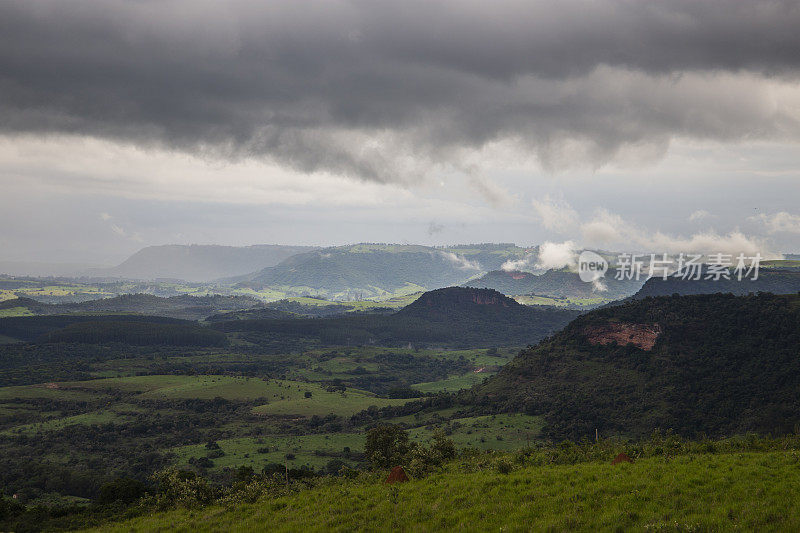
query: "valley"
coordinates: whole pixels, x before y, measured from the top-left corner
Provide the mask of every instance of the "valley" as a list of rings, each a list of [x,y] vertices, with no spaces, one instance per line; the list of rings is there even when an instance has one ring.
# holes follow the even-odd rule
[[[276,289],[240,280],[228,284],[152,281],[6,278],[0,328],[0,482],[27,509],[46,507],[46,529],[57,527],[63,516],[87,526],[112,509],[96,504],[112,482],[153,486],[154,475],[187,471],[217,491],[235,490],[245,478],[258,485],[261,496],[276,490],[288,498],[302,487],[324,494],[326,483],[369,484],[376,469],[366,436],[387,426],[403,433],[411,451],[395,460],[407,466],[420,490],[437,479],[455,480],[453,468],[469,457],[484,457],[489,471],[474,472],[482,480],[497,469],[526,472],[521,450],[548,450],[560,443],[602,438],[605,446],[634,446],[660,429],[691,439],[722,439],[741,434],[789,434],[800,421],[796,361],[800,317],[795,285],[800,278],[788,263],[774,262],[744,295],[702,294],[711,285],[675,280],[668,290],[687,294],[651,297],[658,280],[618,284],[601,293],[568,270],[539,272],[495,271],[454,286],[404,294],[403,285],[386,286],[377,298],[352,300],[334,284],[326,294],[347,297],[342,301],[302,295],[273,300],[256,291]],[[492,250],[469,248],[474,256],[499,263],[515,256],[506,248]],[[387,253],[386,245],[348,247],[346,255]],[[420,250],[399,247],[399,269],[407,259],[418,264]],[[599,468],[593,455],[575,466],[577,475]],[[313,251],[300,253],[317,269],[326,258]],[[750,377],[746,384],[736,377],[743,371]],[[239,284],[253,284],[246,295]],[[587,515],[576,523],[593,524]],[[712,455],[701,460],[727,461]],[[761,288],[790,294],[762,293]],[[354,262],[344,269],[359,272]],[[703,316],[701,329],[693,319]]]

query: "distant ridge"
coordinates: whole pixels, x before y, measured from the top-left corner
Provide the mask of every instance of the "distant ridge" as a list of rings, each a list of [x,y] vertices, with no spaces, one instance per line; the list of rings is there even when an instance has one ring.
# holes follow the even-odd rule
[[[242,339],[275,338],[294,338],[298,336],[319,339],[326,344],[374,344],[388,346],[413,344],[417,346],[433,346],[440,345],[454,347],[526,346],[561,328],[577,316],[578,311],[524,306],[494,290],[459,287],[449,287],[426,292],[415,301],[394,314],[361,314],[341,315],[329,318],[301,318],[278,320],[263,319],[222,321],[214,323],[213,327],[227,333],[240,332]]]
[[[728,293],[736,295],[754,294],[760,292],[767,292],[777,294],[795,294],[800,292],[800,271],[784,270],[760,269],[758,279],[754,280],[744,277],[741,281],[734,279],[705,280],[683,279],[679,277],[657,278],[650,278],[632,298],[636,299],[659,296],[709,294],[718,293]],[[707,277],[702,273],[701,278]]]
[[[496,264],[524,253],[524,250],[510,245],[508,249],[501,249],[497,246],[477,245],[472,248],[447,249],[415,245],[399,245],[362,243],[354,245],[327,248],[293,256],[273,267],[266,268],[240,281],[240,286],[257,289],[265,287],[288,288],[296,292],[338,300],[383,297],[403,292],[409,293],[459,284],[484,271],[483,262],[492,262]]]
[[[607,299],[620,299],[631,295],[641,288],[643,281],[635,280],[615,280],[616,270],[611,268],[606,274],[601,287],[582,281],[577,273],[564,270],[549,270],[540,274],[521,271],[508,271],[500,270],[492,271],[479,278],[466,282],[463,286],[491,288],[510,296],[532,294],[557,298],[584,298],[601,297]]]
[[[209,282],[220,278],[238,276],[257,271],[277,264],[293,255],[314,250],[312,246],[258,245],[243,247],[208,245],[165,245],[146,247],[134,254],[119,265],[113,268],[92,270],[91,275],[141,280],[176,279],[194,282]]]
[[[524,313],[527,309],[516,301],[493,289],[482,289],[466,287],[449,287],[426,292],[413,302],[397,312],[397,316],[430,318],[440,316],[447,316],[469,314],[484,314],[488,313],[513,315],[520,311]]]
[[[159,316],[188,320],[201,320],[220,313],[257,309],[266,311],[273,318],[287,317],[292,315],[275,310],[263,310],[263,302],[248,296],[230,296],[218,295],[198,296],[184,295],[169,297],[162,297],[148,294],[139,293],[73,303],[48,304],[28,298],[16,298],[0,302],[0,310],[19,307],[26,308],[31,315],[131,314]]]

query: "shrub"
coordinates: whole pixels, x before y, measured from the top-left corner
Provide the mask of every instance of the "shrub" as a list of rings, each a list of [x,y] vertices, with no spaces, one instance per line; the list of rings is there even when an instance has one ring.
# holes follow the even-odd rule
[[[368,431],[366,439],[365,450],[365,456],[370,463],[375,468],[389,468],[403,463],[414,446],[409,441],[408,435],[404,430],[397,426],[391,425],[382,425]]]
[[[455,458],[457,454],[455,446],[452,440],[448,439],[442,431],[437,431],[434,435],[433,441],[429,447],[419,446],[414,447],[410,455],[410,459],[408,464],[409,470],[415,477],[421,476],[425,474],[440,468],[447,462]]]
[[[509,474],[513,470],[513,466],[511,462],[506,459],[499,459],[495,465],[495,469],[498,473],[503,474]]]
[[[158,483],[158,491],[155,497],[155,504],[158,508],[163,509],[175,507],[198,508],[211,503],[214,499],[214,491],[206,479],[198,476],[193,472],[170,468],[154,473],[153,480]]]
[[[129,504],[141,498],[147,491],[146,485],[140,481],[134,479],[121,477],[106,483],[101,486],[98,493],[97,502],[102,505],[107,505],[116,502],[121,502]]]

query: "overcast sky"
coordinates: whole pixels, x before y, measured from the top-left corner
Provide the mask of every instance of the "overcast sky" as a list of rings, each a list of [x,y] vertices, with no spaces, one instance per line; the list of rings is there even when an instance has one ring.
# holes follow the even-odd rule
[[[4,0],[0,12],[0,259],[114,263],[144,245],[172,243],[254,244],[259,243],[338,244],[358,241],[437,243],[501,241],[534,244],[549,241],[617,249],[797,252],[800,242],[800,1],[661,0],[510,1],[432,0],[271,1],[139,0]]]

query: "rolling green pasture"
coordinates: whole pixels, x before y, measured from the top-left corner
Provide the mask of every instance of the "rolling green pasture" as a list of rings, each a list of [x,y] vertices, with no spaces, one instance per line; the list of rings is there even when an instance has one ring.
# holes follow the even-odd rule
[[[485,379],[495,374],[497,372],[477,372],[473,371],[465,374],[451,376],[446,379],[432,382],[425,382],[412,385],[411,388],[426,393],[453,392],[463,389],[469,388],[481,382]]]
[[[130,417],[123,415],[116,409],[108,409],[110,410],[97,411],[59,418],[55,412],[54,417],[40,422],[16,426],[12,429],[6,430],[0,433],[11,434],[34,434],[41,431],[55,431],[62,430],[70,426],[79,425],[88,425],[110,423],[123,423],[131,419]]]
[[[373,405],[381,406],[402,404],[406,401],[379,398],[369,392],[351,389],[341,392],[329,392],[320,384],[283,380],[273,380],[249,377],[217,376],[150,375],[31,385],[0,388],[0,400],[19,398],[43,398],[89,400],[112,394],[116,391],[135,394],[135,398],[150,399],[212,399],[218,397],[230,400],[248,400],[263,399],[266,403],[253,409],[259,414],[297,415],[302,416],[323,415],[331,413],[347,416]],[[311,397],[306,397],[306,393],[311,393]]]
[[[594,297],[590,298],[562,298],[534,295],[518,295],[513,297],[518,302],[524,305],[537,305],[576,309],[587,309],[597,307],[615,300],[611,298]]]
[[[27,307],[19,306],[17,307],[8,308],[4,309],[0,309],[0,318],[22,316],[30,316],[33,314]]]
[[[346,447],[355,454],[364,452],[364,434],[350,433],[332,433],[330,434],[294,436],[279,435],[262,437],[246,437],[220,440],[216,441],[224,455],[213,459],[213,469],[236,468],[242,465],[251,466],[255,471],[259,471],[268,463],[286,464],[290,467],[308,466],[317,469],[324,466],[334,457],[349,463],[354,463],[344,456]],[[171,451],[175,457],[174,463],[178,466],[187,466],[190,458],[206,457],[210,452],[203,444],[175,447]]]
[[[409,401],[404,399],[393,399],[379,398],[368,392],[355,389],[349,389],[343,392],[329,392],[319,385],[309,383],[285,382],[287,385],[268,398],[269,403],[254,408],[253,413],[263,415],[273,415],[309,417],[315,415],[323,416],[329,414],[334,414],[342,416],[349,416],[373,406],[382,407],[393,405],[401,405]],[[308,398],[304,397],[306,391],[312,392],[312,396]]]
[[[190,398],[209,399],[219,397],[231,400],[245,400],[266,397],[278,397],[285,387],[290,388],[292,383],[255,378],[224,376],[189,376],[153,375],[103,379],[62,384],[64,388],[90,389],[99,391],[108,390],[117,390],[138,393],[140,398],[167,399],[186,399]]]

